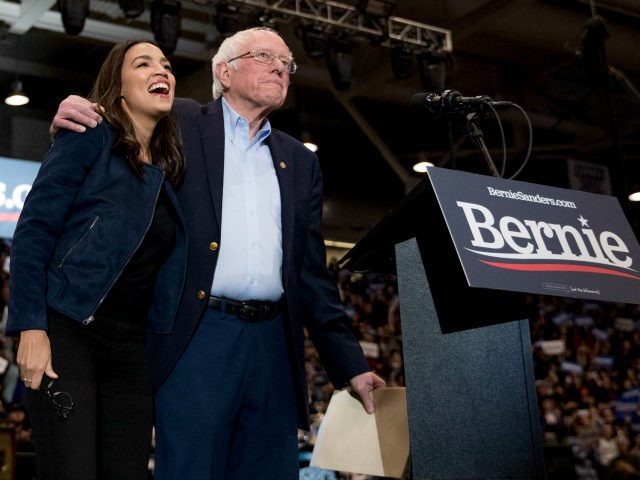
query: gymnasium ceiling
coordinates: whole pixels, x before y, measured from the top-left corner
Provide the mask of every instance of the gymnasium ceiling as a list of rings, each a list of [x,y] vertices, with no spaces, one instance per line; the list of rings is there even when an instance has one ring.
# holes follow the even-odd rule
[[[461,118],[437,117],[409,108],[412,95],[443,88],[457,90],[465,96],[483,95],[520,104],[533,124],[533,154],[518,179],[567,187],[567,158],[607,165],[612,171],[615,193],[621,197],[639,177],[640,145],[640,0],[398,0],[391,14],[397,25],[418,25],[399,40],[370,32],[368,16],[355,27],[344,17],[332,17],[346,5],[357,5],[355,1],[307,0],[227,0],[239,13],[246,9],[279,30],[292,49],[299,67],[284,109],[271,117],[274,124],[298,137],[304,130],[318,143],[326,190],[325,235],[336,240],[356,241],[421,178],[410,169],[419,158],[441,166],[489,173],[469,138]],[[86,94],[105,54],[115,41],[133,38],[153,38],[150,25],[150,1],[144,2],[145,11],[136,18],[126,19],[117,0],[90,0],[90,13],[79,36],[65,33],[56,0],[0,0],[0,93],[4,97],[18,77],[32,99],[27,108],[52,117],[58,102],[70,93]],[[209,60],[219,40],[221,0],[181,1],[181,32],[172,60],[178,81],[178,94],[206,102],[211,97]],[[324,55],[317,59],[305,50],[300,33],[302,25],[318,24],[332,38],[350,41],[353,66],[349,88],[337,89],[332,81]],[[516,108],[501,111],[508,149],[507,175],[516,171],[525,156],[528,138],[524,117]],[[391,45],[411,51],[408,78],[397,78],[391,68]],[[444,66],[444,84],[421,78],[415,57],[419,53],[427,53],[434,72]],[[502,157],[495,121],[484,120],[486,140],[496,160]],[[450,32],[450,45],[437,32]],[[299,14],[282,14],[297,7]],[[378,19],[376,25],[391,25]]]

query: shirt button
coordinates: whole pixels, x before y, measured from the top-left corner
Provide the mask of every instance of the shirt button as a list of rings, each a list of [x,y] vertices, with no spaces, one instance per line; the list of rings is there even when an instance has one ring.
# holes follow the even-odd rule
[[[197,294],[198,299],[202,300],[203,299],[206,297],[206,292],[202,290],[199,290]]]
[[[218,243],[214,241],[215,242],[211,242],[209,245],[210,250],[215,251],[218,249],[219,245]]]

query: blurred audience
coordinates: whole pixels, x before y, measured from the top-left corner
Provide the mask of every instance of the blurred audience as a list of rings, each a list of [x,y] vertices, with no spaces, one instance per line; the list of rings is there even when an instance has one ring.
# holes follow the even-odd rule
[[[640,307],[631,305],[542,296],[532,296],[530,325],[537,391],[545,442],[556,445],[563,444],[571,447],[578,479],[611,478],[614,473],[619,477],[622,468],[634,479],[639,473],[635,466],[640,460],[640,334]]]

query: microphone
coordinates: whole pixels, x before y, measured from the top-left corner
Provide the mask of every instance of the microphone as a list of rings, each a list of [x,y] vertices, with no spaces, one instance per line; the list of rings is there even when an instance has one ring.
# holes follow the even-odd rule
[[[441,94],[431,93],[419,93],[414,95],[411,99],[411,105],[416,108],[425,108],[435,113],[444,113],[459,112],[476,108],[486,104],[493,105],[497,105],[505,102],[495,102],[488,96],[484,95],[473,97],[465,97],[459,92],[455,90],[444,90]]]

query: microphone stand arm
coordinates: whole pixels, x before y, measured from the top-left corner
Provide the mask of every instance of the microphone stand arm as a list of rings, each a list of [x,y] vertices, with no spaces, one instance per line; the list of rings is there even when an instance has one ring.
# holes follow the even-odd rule
[[[467,115],[467,124],[469,135],[484,158],[488,168],[492,175],[499,178],[501,176],[498,171],[485,142],[483,132],[479,126],[476,112],[473,112]]]

